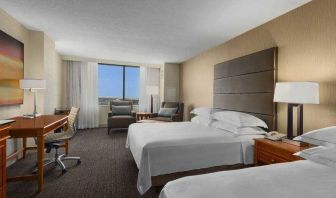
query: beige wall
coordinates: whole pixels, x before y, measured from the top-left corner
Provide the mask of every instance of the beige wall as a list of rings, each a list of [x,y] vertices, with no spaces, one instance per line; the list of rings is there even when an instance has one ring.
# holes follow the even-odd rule
[[[56,52],[55,47],[55,42],[48,36],[44,33],[44,75],[46,80],[46,84],[45,97],[44,110],[45,114],[53,114],[56,107],[60,107],[64,106],[63,104],[63,100],[65,93],[65,88],[63,84],[65,83],[65,77],[63,73],[64,68],[62,63],[61,56]]]
[[[60,64],[60,59],[58,54],[56,53],[53,40],[49,38],[42,32],[36,31],[32,31],[26,28],[5,12],[0,9],[0,29],[20,41],[24,43],[24,78],[39,78],[47,80],[47,89],[38,93],[37,96],[37,108],[39,113],[50,113],[50,109],[54,109],[54,105],[59,104],[59,95],[58,82],[62,81],[62,76],[58,74],[61,69]],[[24,92],[24,101],[23,105],[5,106],[0,108],[0,119],[4,119],[20,115],[32,113],[33,109],[33,95],[28,92]],[[14,139],[10,139],[7,143],[7,155],[13,153],[17,148],[21,146],[21,141]],[[49,87],[52,91],[50,92]]]
[[[278,81],[315,81],[320,83],[320,105],[304,105],[304,131],[336,124],[336,118],[336,25],[335,21],[336,17],[336,1],[332,0],[316,0],[288,13],[231,40],[219,46],[201,54],[183,63],[181,69],[181,100],[186,103],[186,108],[194,106],[212,106],[213,88],[213,66],[218,63],[268,48],[275,46],[279,46],[278,75]],[[278,126],[280,132],[286,132],[286,121],[287,111],[284,104],[278,105]]]
[[[164,66],[164,84],[163,89],[164,91],[163,96],[163,101],[170,102],[178,102],[180,97],[179,95],[180,79],[180,66],[179,64],[165,63]]]

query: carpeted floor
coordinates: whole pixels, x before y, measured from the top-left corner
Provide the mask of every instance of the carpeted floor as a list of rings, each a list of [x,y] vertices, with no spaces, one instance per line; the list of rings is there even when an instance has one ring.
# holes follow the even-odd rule
[[[61,170],[48,167],[45,170],[45,187],[42,193],[37,194],[37,181],[31,181],[8,183],[8,198],[24,197],[67,198],[102,198],[106,197],[111,198],[126,198],[141,197],[136,188],[137,177],[138,171],[130,151],[125,148],[126,132],[118,132],[107,134],[107,128],[98,128],[100,129],[84,130],[79,131],[74,138],[70,141],[69,156],[80,156],[82,162],[78,167],[75,162],[67,162],[68,171],[65,175],[60,175]],[[8,168],[8,175],[12,176],[18,174],[29,174],[33,168],[36,161],[36,153],[32,150],[26,158],[27,159],[20,160]],[[158,192],[152,188],[142,197],[158,197]]]

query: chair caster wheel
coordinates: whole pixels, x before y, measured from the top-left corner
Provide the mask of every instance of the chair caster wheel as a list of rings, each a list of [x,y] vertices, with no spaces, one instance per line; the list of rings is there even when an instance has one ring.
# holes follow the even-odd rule
[[[62,173],[62,175],[66,173],[68,171],[65,169],[63,169],[61,175]]]
[[[81,164],[81,160],[77,160],[77,165],[80,165]]]

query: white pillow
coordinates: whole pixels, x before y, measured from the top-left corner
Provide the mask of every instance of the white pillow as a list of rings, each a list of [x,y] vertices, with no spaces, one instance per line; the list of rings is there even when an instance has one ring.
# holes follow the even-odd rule
[[[206,126],[210,126],[210,125],[212,121],[212,119],[210,117],[196,116],[192,118],[191,121],[192,122],[198,124],[199,124]]]
[[[319,147],[315,147],[298,152],[293,155],[299,156],[305,159],[321,164],[336,168],[336,148],[327,147],[321,146],[317,146]]]
[[[336,126],[331,126],[333,127],[330,127],[314,130],[306,133],[302,135],[295,138],[293,139],[295,140],[305,142],[310,144],[324,146],[335,147],[336,143]]]
[[[267,132],[262,129],[258,127],[240,127],[231,123],[224,121],[213,121],[210,126],[214,128],[215,128],[228,131],[235,134],[236,135],[263,135],[267,133]]]
[[[213,118],[220,121],[224,121],[229,122],[240,127],[262,127],[266,129],[268,128],[267,124],[262,120],[252,115],[245,113],[233,111],[221,111],[213,114]]]
[[[220,130],[224,130],[228,131],[232,133],[237,133],[239,127],[238,126],[233,124],[229,122],[221,121],[213,121],[210,126],[213,128],[220,129]]]
[[[211,117],[213,112],[217,111],[217,110],[212,108],[206,107],[199,107],[194,109],[189,113],[205,117]]]
[[[261,128],[259,127],[240,127],[237,132],[237,135],[265,135],[267,132]]]

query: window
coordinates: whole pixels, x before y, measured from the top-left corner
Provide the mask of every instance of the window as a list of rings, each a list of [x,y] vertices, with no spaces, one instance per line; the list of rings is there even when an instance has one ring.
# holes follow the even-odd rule
[[[132,100],[134,104],[138,104],[139,97],[140,75],[140,67],[130,66],[113,65],[105,64],[98,64],[98,82],[99,104],[104,105],[108,104],[111,100],[117,99],[126,100]]]
[[[139,89],[140,75],[140,71],[139,67],[132,67],[126,66],[125,69],[125,99],[128,100],[138,100],[139,98]]]

